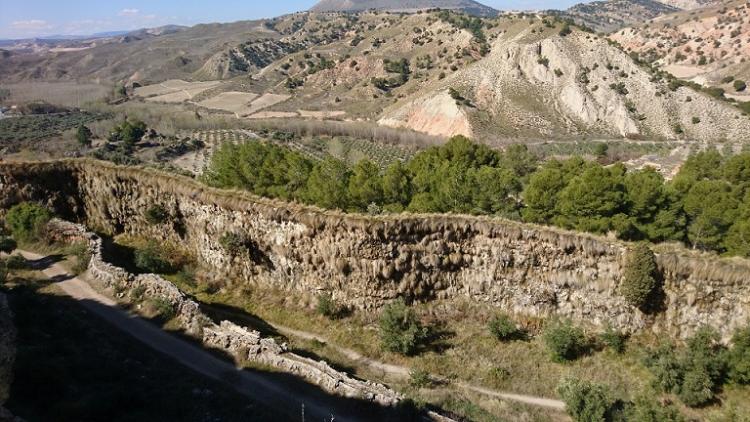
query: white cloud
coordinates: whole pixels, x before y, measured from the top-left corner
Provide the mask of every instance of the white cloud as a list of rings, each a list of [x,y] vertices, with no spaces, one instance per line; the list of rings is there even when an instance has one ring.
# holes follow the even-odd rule
[[[122,10],[118,13],[119,16],[128,17],[133,17],[138,15],[140,11],[139,9],[131,8],[127,8]]]
[[[20,31],[39,31],[52,29],[53,25],[43,20],[33,19],[30,20],[26,20],[16,21],[12,22],[10,26],[14,29]]]

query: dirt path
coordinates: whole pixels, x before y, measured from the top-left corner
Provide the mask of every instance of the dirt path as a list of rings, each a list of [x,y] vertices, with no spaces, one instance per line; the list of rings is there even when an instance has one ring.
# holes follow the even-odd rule
[[[282,326],[268,323],[280,333],[286,336],[296,337],[307,340],[312,340],[324,343],[349,359],[357,363],[392,376],[400,378],[408,378],[410,375],[410,369],[406,367],[384,363],[367,357],[353,350],[341,347],[331,343],[324,337],[307,332],[297,330]],[[546,398],[526,395],[495,391],[490,389],[471,385],[461,381],[454,381],[454,384],[466,390],[503,400],[508,400],[557,410],[564,411],[565,405],[562,401]]]
[[[291,392],[284,386],[257,374],[239,370],[234,365],[217,358],[199,347],[171,335],[150,323],[119,308],[116,302],[94,290],[89,284],[77,277],[71,277],[65,268],[56,263],[50,263],[41,271],[52,280],[58,280],[58,285],[62,291],[102,318],[153,348],[176,359],[184,365],[210,378],[222,380],[230,374],[241,381],[232,384],[238,391],[271,406],[278,405],[278,410],[288,413],[290,409],[290,399],[295,396],[299,410],[304,402],[307,415],[321,418],[331,417],[331,404],[318,404],[313,397],[299,397],[299,392]],[[325,343],[349,359],[357,363],[398,378],[409,378],[410,368],[384,363],[367,357],[353,350],[334,345],[322,336],[274,324],[269,324],[283,335]],[[496,391],[459,381],[455,385],[472,392],[504,400],[508,400],[561,411],[566,408],[562,401],[540,397]],[[43,262],[45,257],[31,252],[18,250],[22,255],[32,261]]]
[[[83,307],[152,348],[171,357],[195,371],[210,378],[226,382],[231,378],[231,385],[239,392],[294,420],[300,418],[303,411],[310,420],[331,420],[332,415],[336,415],[335,420],[366,420],[360,415],[352,415],[349,410],[339,410],[326,400],[322,401],[315,397],[303,395],[298,391],[293,391],[286,385],[261,374],[240,370],[230,363],[221,359],[193,344],[169,334],[151,323],[127,312],[118,307],[117,303],[94,290],[89,284],[77,277],[69,275],[67,270],[59,264],[50,262],[46,257],[26,251],[19,251],[25,258],[36,263],[45,276],[54,281],[63,293],[79,302]]]

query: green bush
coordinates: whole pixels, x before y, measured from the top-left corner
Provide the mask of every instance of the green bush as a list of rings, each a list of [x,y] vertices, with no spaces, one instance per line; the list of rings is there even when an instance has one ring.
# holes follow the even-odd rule
[[[28,268],[28,261],[22,256],[18,254],[15,254],[8,257],[5,261],[5,265],[7,269],[12,270],[20,270]]]
[[[0,252],[3,252],[9,254],[14,251],[17,247],[17,243],[12,237],[6,236],[0,236]]]
[[[414,369],[410,371],[410,375],[409,384],[414,387],[418,388],[422,388],[429,387],[432,383],[431,377],[427,371],[420,369]]]
[[[427,339],[428,331],[420,322],[413,311],[406,304],[402,299],[398,299],[385,307],[380,318],[380,331],[381,341],[384,348],[389,351],[406,355],[412,355],[416,353],[420,345]]]
[[[72,270],[74,274],[80,274],[84,272],[88,269],[90,262],[91,258],[91,254],[87,244],[85,243],[78,243],[71,246],[68,253],[76,258],[76,260]]]
[[[152,305],[157,314],[162,320],[167,321],[171,320],[175,317],[176,313],[174,305],[167,300],[162,298],[155,298],[150,301],[151,307]]]
[[[520,331],[513,320],[508,316],[504,314],[500,314],[491,320],[488,325],[490,333],[499,341],[507,341],[515,339],[520,335]]]
[[[600,335],[600,339],[601,343],[612,350],[617,353],[623,353],[625,349],[626,335],[614,329],[610,326],[607,326],[606,330]]]
[[[735,91],[740,92],[744,91],[747,87],[745,81],[739,80],[735,80],[733,84],[733,87]]]
[[[750,385],[750,326],[737,330],[732,340],[733,345],[728,355],[729,376],[732,381],[739,384]]]
[[[705,328],[698,331],[692,338],[688,339],[686,346],[678,349],[672,345],[665,344],[647,353],[644,362],[654,376],[655,386],[662,391],[675,394],[688,406],[702,406],[713,400],[715,393],[725,381],[727,366],[727,353],[719,341],[718,334],[713,329]]]
[[[232,256],[238,256],[247,250],[247,241],[245,237],[241,234],[232,232],[227,232],[220,238],[219,242],[223,249]]]
[[[543,335],[543,340],[550,353],[553,360],[557,362],[563,362],[576,359],[584,350],[586,346],[586,339],[583,330],[573,325],[571,321],[567,320],[561,321],[557,320],[550,323],[546,326]]]
[[[609,389],[605,386],[573,378],[569,378],[564,380],[559,384],[557,389],[561,399],[565,402],[566,410],[573,420],[577,422],[600,422],[612,420],[611,415],[615,401],[612,397]]]
[[[134,263],[140,270],[151,273],[158,274],[163,274],[171,272],[173,269],[168,260],[164,258],[161,250],[156,242],[150,242],[143,248],[135,250],[134,259]]]
[[[155,205],[146,210],[145,217],[148,223],[152,225],[158,225],[166,222],[169,217],[169,213],[163,206],[159,205]]]
[[[624,275],[620,288],[620,292],[631,305],[643,309],[647,309],[659,285],[657,278],[657,268],[655,256],[647,244],[643,243],[639,243],[629,250],[625,262]]]
[[[677,408],[671,405],[663,406],[656,401],[653,397],[643,395],[636,398],[633,404],[628,408],[626,420],[632,422],[684,422],[685,418],[682,416]]]
[[[340,307],[329,293],[323,293],[318,296],[316,309],[319,314],[329,319],[335,319],[339,317],[341,312],[341,308]]]
[[[24,202],[14,206],[8,211],[6,218],[6,223],[14,238],[22,242],[29,242],[37,240],[41,237],[42,232],[52,217],[51,213],[45,208],[33,203]]]

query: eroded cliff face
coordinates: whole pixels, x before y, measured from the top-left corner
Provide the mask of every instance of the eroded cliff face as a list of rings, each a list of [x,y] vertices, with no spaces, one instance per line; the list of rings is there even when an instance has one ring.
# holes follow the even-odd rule
[[[74,216],[93,229],[114,234],[124,233],[172,241],[184,246],[222,282],[278,288],[313,295],[328,290],[337,300],[359,308],[373,309],[398,296],[422,301],[466,297],[516,313],[542,317],[557,315],[602,328],[606,323],[629,332],[646,329],[676,337],[686,337],[705,324],[717,328],[725,339],[750,319],[750,264],[745,260],[724,260],[679,249],[660,248],[657,260],[664,275],[664,311],[649,316],[628,305],[617,292],[627,245],[619,241],[496,219],[455,216],[392,216],[376,218],[340,214],[258,198],[245,193],[211,190],[191,180],[147,170],[118,167],[90,161],[67,161],[30,165],[0,165],[0,206],[4,207],[21,200],[42,200],[62,215]],[[240,233],[248,239],[249,251],[233,258],[218,242],[225,233]],[[148,225],[143,214],[156,204],[170,211],[169,222],[156,226]],[[60,181],[46,188],[51,173]]]

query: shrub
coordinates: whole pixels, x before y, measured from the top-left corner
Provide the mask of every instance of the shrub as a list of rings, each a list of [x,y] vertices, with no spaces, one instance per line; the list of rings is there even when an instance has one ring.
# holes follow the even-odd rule
[[[5,261],[5,267],[10,270],[20,270],[28,268],[28,261],[22,256],[18,254],[15,254],[8,257]]]
[[[746,81],[739,80],[735,80],[733,84],[734,91],[741,92],[745,90],[747,86],[745,82]]]
[[[146,291],[146,287],[142,285],[140,285],[131,290],[129,297],[130,296],[131,300],[135,301],[139,301],[144,298],[143,297]]]
[[[600,340],[604,345],[612,350],[618,354],[624,352],[625,346],[626,336],[622,333],[614,329],[610,326],[607,326],[606,330],[600,335]]]
[[[422,326],[414,313],[406,304],[402,299],[398,299],[385,307],[380,319],[380,334],[382,343],[384,348],[389,351],[406,355],[413,355],[421,344],[426,340],[428,334],[428,330]]]
[[[733,346],[728,355],[729,376],[732,381],[739,384],[750,385],[750,326],[736,331],[732,340]]]
[[[158,225],[163,223],[167,221],[169,214],[167,210],[163,206],[159,205],[154,205],[147,210],[145,214],[146,221],[152,225]]]
[[[0,236],[0,252],[3,252],[9,254],[14,251],[17,247],[17,242],[12,238],[8,236]]]
[[[246,241],[245,237],[239,233],[227,232],[220,238],[219,242],[222,247],[228,253],[232,256],[237,256],[241,254],[247,250]]]
[[[159,317],[164,321],[168,321],[174,318],[176,314],[175,308],[173,304],[167,300],[162,298],[155,298],[150,301],[151,306],[153,307]]]
[[[162,252],[157,243],[152,241],[147,244],[144,248],[135,250],[134,263],[141,270],[151,273],[160,274],[168,273],[172,271],[172,265],[162,256]]]
[[[576,359],[583,351],[586,345],[585,336],[583,330],[575,326],[568,320],[562,321],[554,321],[546,326],[543,335],[543,340],[550,353],[553,360],[557,362],[563,362]]]
[[[14,206],[8,211],[6,218],[6,223],[14,238],[22,242],[30,242],[39,239],[43,230],[52,217],[50,212],[45,208],[36,204],[25,202]]]
[[[341,312],[341,308],[329,293],[323,293],[318,296],[318,300],[316,309],[319,314],[329,319],[335,319],[339,317]]]
[[[691,120],[692,124],[699,124],[701,121],[702,120],[698,117],[693,117]]]
[[[77,130],[76,137],[79,144],[84,147],[88,147],[91,146],[92,131],[88,127],[84,125],[80,125]]]
[[[703,367],[696,367],[686,372],[678,393],[678,397],[687,405],[693,407],[702,405],[707,403],[712,399],[714,394],[713,390],[714,386],[708,372]]]
[[[657,267],[654,254],[646,243],[639,243],[629,250],[625,262],[625,266],[623,279],[620,288],[620,292],[629,304],[642,309],[646,309],[659,286],[657,279]]]
[[[88,269],[90,262],[91,258],[91,254],[88,247],[85,243],[79,243],[71,246],[69,250],[69,254],[75,257],[76,261],[72,269],[74,274],[80,274],[84,272]]]
[[[684,422],[684,418],[680,413],[678,409],[671,405],[663,406],[649,396],[643,395],[636,398],[633,404],[628,408],[626,420],[636,422]]]
[[[596,384],[586,381],[573,378],[569,378],[562,381],[557,389],[560,396],[565,403],[567,412],[575,422],[590,422],[611,420],[611,415],[615,400],[612,399],[611,394],[606,386]]]
[[[192,287],[196,287],[196,275],[195,268],[189,265],[186,265],[176,274],[176,278],[179,283]]]
[[[705,327],[687,341],[686,347],[677,350],[673,345],[665,344],[647,354],[644,363],[654,375],[656,387],[665,392],[675,394],[688,406],[698,406],[705,405],[713,399],[715,391],[723,384],[726,373],[727,362],[725,349],[720,345],[718,335],[714,330]]]
[[[520,332],[515,323],[511,318],[504,314],[501,314],[492,319],[489,323],[488,326],[490,332],[498,341],[506,341],[515,339],[519,336]]]
[[[427,371],[420,369],[414,369],[410,371],[410,377],[409,382],[411,386],[418,388],[424,388],[430,386],[432,383],[431,377]]]

